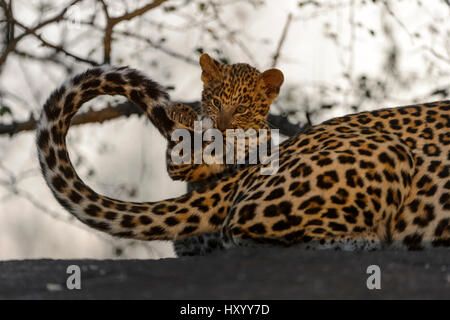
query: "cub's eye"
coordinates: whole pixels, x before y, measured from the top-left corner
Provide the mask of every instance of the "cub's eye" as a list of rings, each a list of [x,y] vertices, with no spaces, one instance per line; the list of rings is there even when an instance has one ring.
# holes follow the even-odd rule
[[[236,112],[239,113],[244,113],[246,110],[247,109],[243,106],[239,106],[236,108]]]
[[[212,102],[215,107],[219,108],[221,107],[221,103],[218,99],[214,98]]]

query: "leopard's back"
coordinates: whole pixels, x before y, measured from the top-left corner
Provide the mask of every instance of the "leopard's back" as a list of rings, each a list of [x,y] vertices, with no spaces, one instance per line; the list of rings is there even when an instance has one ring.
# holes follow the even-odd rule
[[[416,168],[409,197],[403,208],[393,218],[391,222],[393,231],[412,245],[421,246],[421,238],[429,239],[444,235],[450,237],[450,114],[450,101],[441,101],[437,102],[408,106],[395,109],[386,109],[358,115],[352,122],[357,123],[369,121],[368,126],[396,134],[404,141],[413,152],[415,159]],[[438,245],[441,240],[437,239],[434,244]]]
[[[293,245],[316,249],[331,248],[350,249],[377,249],[387,245],[411,249],[419,249],[429,246],[450,246],[450,201],[449,197],[450,181],[450,120],[449,114],[450,100],[432,103],[364,112],[333,119],[313,127],[301,134],[282,143],[279,148],[279,168],[277,173],[271,176],[262,176],[257,166],[238,172],[235,178],[237,184],[224,185],[223,190],[233,187],[234,191],[227,197],[232,203],[227,214],[220,220],[225,243]]]
[[[394,183],[402,177],[390,176],[384,172],[383,166],[386,162],[395,161],[395,156],[391,159],[380,156],[374,161],[365,161],[364,157],[372,156],[378,143],[384,143],[394,135],[398,137],[410,151],[414,160],[414,172],[408,194],[403,203],[392,216],[386,218],[387,227],[385,236],[389,241],[399,240],[411,248],[419,248],[423,245],[422,240],[431,240],[431,246],[450,245],[450,101],[438,101],[438,102],[383,109],[367,112],[363,112],[329,120],[318,126],[312,128],[305,137],[292,140],[301,142],[291,145],[288,150],[295,148],[297,153],[313,152],[320,149],[340,148],[344,135],[354,134],[356,128],[369,128],[385,133],[368,144],[357,139],[351,142],[349,149],[354,150],[355,164],[356,170],[369,166],[373,166],[373,176],[364,176],[365,180],[373,180],[379,183]],[[372,193],[371,189],[366,189],[366,193]]]

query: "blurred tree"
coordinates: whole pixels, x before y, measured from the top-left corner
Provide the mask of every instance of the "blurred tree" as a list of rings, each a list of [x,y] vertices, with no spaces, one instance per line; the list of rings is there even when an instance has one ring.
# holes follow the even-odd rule
[[[88,67],[106,64],[131,64],[149,74],[157,73],[165,77],[168,84],[175,78],[173,64],[178,63],[188,70],[198,66],[198,56],[204,52],[210,53],[224,63],[244,61],[260,68],[283,66],[283,71],[296,68],[303,63],[305,69],[326,69],[328,65],[334,70],[333,81],[326,81],[320,76],[306,80],[288,78],[272,111],[270,122],[286,136],[297,134],[306,126],[328,117],[339,110],[343,112],[355,112],[394,103],[404,104],[429,100],[448,99],[450,86],[450,2],[446,0],[340,0],[289,0],[282,3],[259,0],[119,0],[82,0],[62,1],[40,0],[0,0],[0,143],[12,145],[21,132],[34,130],[41,105],[49,92],[64,79]],[[115,99],[96,99],[85,112],[75,118],[73,124],[99,123],[140,113],[139,109],[129,102]],[[0,150],[0,185],[6,193],[27,199],[38,209],[60,218],[31,194],[20,188],[20,181],[37,172],[26,169],[18,175],[3,164]],[[286,8],[276,26],[259,24],[260,30],[251,27],[259,21],[251,20],[252,15],[277,6]],[[333,51],[334,61],[303,61],[300,52],[314,46]],[[82,155],[75,150],[75,164],[85,168],[88,175],[95,175],[95,170],[89,166]],[[310,23],[323,34],[314,39],[314,43],[304,43],[308,36],[307,28]],[[133,198],[138,192],[135,186],[117,186],[118,192]],[[367,55],[368,51],[375,51],[382,61]],[[267,36],[268,29],[276,30],[276,36]],[[168,90],[177,91],[177,85],[169,85]],[[116,254],[123,254],[123,248],[116,248]],[[44,79],[52,79],[53,84],[39,78],[45,75]],[[99,150],[107,150],[108,146],[101,146]],[[168,62],[163,63],[161,57],[166,57]]]

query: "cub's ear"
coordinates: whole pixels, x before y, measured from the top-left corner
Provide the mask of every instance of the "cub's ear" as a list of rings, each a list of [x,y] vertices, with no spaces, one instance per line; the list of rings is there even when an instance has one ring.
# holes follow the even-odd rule
[[[202,81],[206,84],[208,82],[212,80],[219,80],[221,76],[222,70],[222,65],[217,61],[212,58],[207,54],[202,54],[199,61],[202,69],[202,73],[201,77]]]
[[[269,98],[275,99],[279,92],[281,86],[284,81],[284,77],[282,72],[280,70],[276,69],[271,69],[264,71],[260,76],[260,83],[263,89],[266,93]]]

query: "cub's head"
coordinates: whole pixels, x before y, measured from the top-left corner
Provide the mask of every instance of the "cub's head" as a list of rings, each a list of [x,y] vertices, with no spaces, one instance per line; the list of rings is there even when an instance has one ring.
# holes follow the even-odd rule
[[[207,115],[213,119],[216,128],[220,130],[240,128],[246,130],[250,128],[257,129],[266,127],[266,121],[271,103],[277,96],[284,79],[282,72],[277,69],[271,69],[261,72],[247,64],[241,63],[229,65],[224,65],[216,61],[206,54],[200,55],[200,63],[202,70],[202,80],[204,84],[202,95],[202,102],[203,110]]]

